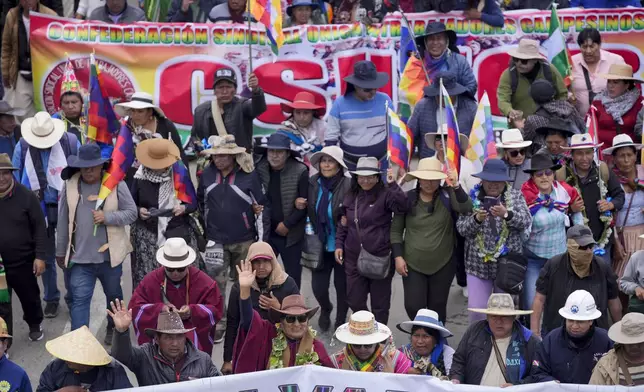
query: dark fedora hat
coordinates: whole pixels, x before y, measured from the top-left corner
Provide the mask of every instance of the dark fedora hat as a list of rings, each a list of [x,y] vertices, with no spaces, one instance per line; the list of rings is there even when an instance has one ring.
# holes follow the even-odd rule
[[[278,130],[267,138],[265,137],[261,139],[260,144],[255,147],[258,152],[265,152],[269,149],[274,150],[283,150],[290,151],[293,155],[299,156],[299,154],[291,148],[291,139],[289,136],[289,132],[284,130]]]
[[[532,173],[548,169],[555,171],[561,168],[561,165],[553,161],[548,155],[542,153],[538,153],[533,155],[530,162],[530,167],[523,170],[526,173]]]
[[[429,36],[444,33],[448,36],[448,48],[452,50],[456,49],[457,34],[452,30],[447,29],[444,23],[437,21],[430,21],[426,26],[424,34],[416,36],[415,40],[418,47],[421,52],[425,47],[425,38]]]
[[[61,177],[64,181],[68,179],[81,168],[88,168],[103,165],[110,160],[102,157],[100,147],[94,143],[88,143],[80,147],[77,155],[70,155],[67,159],[67,167],[61,171]]]
[[[541,134],[545,136],[550,132],[554,131],[562,133],[566,137],[570,137],[576,133],[572,130],[571,130],[569,125],[563,121],[557,118],[551,118],[549,122],[545,125],[543,125],[535,129],[535,133]]]
[[[470,92],[463,86],[457,82],[456,74],[450,71],[441,71],[436,74],[435,81],[429,86],[424,88],[424,92],[425,96],[430,97],[434,97],[439,96],[440,92],[440,85],[439,80],[442,79],[443,81],[443,85],[447,91],[450,96],[455,96]]]
[[[367,89],[378,89],[386,85],[389,80],[389,74],[382,72],[378,72],[374,63],[367,60],[357,62],[354,66],[354,73],[344,78],[344,81],[360,88]]]
[[[508,168],[507,164],[503,161],[499,159],[488,159],[485,163],[481,172],[471,175],[482,180],[494,182],[506,182],[511,180],[508,174]]]

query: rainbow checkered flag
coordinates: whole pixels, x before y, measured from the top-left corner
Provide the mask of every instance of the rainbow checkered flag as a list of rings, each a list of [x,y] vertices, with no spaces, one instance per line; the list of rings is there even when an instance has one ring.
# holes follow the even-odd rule
[[[471,132],[469,138],[469,146],[465,155],[474,165],[475,172],[481,172],[484,163],[487,159],[496,158],[497,154],[495,144],[495,140],[491,110],[491,105],[486,91],[479,102]]]
[[[279,50],[284,42],[284,35],[282,29],[282,7],[281,0],[249,0],[249,12],[257,21],[265,26],[267,36],[270,42],[272,51],[275,55],[279,55]]]
[[[387,153],[390,161],[403,168],[407,171],[409,167],[409,163],[411,158],[411,154],[413,150],[413,134],[404,123],[392,109],[388,107],[387,110],[388,137]]]
[[[449,95],[444,86],[440,78],[440,87],[445,113],[445,121],[447,128],[447,136],[445,152],[446,159],[448,163],[448,167],[451,169],[455,169],[458,177],[460,170],[461,149],[459,141],[459,133],[457,120],[454,108]]]
[[[196,194],[193,183],[190,178],[189,172],[181,160],[180,160],[172,165],[173,181],[175,191],[175,195],[177,199],[185,203],[190,204],[196,203]]]
[[[131,130],[124,121],[120,130],[113,150],[109,167],[103,175],[102,182],[97,201],[96,210],[99,210],[108,196],[118,185],[125,177],[128,170],[134,162],[135,156]]]

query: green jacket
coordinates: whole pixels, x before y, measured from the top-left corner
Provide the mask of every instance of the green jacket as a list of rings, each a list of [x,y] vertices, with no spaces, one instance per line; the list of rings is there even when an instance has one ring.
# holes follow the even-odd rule
[[[512,96],[510,67],[502,73],[498,84],[497,95],[498,107],[503,115],[508,116],[512,109],[523,111],[523,119],[535,113],[537,106],[530,94],[530,83],[527,78],[518,73],[518,83],[516,91]],[[567,89],[561,76],[554,66],[550,64],[552,75],[557,92],[556,99],[567,99]],[[544,79],[543,70],[540,70],[536,79]]]

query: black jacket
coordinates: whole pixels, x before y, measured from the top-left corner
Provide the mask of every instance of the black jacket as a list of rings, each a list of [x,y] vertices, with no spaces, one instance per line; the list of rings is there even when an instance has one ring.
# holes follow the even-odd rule
[[[470,326],[464,334],[454,355],[449,378],[459,380],[462,384],[480,385],[488,361],[493,351],[490,332],[487,320],[482,320]],[[524,365],[520,380],[512,380],[514,384],[526,384],[534,382],[534,373],[537,367],[533,364],[538,348],[539,340],[528,330],[515,320],[513,330],[513,335],[519,343],[522,361]]]
[[[14,188],[10,194],[0,200],[0,216],[2,216],[2,235],[0,235],[0,254],[6,267],[17,266],[27,262],[31,263],[36,258],[45,261],[47,254],[47,237],[45,219],[41,206],[36,194],[14,180]]]
[[[548,334],[540,344],[537,354],[538,368],[535,374],[536,382],[558,381],[563,383],[588,384],[593,370],[599,359],[613,347],[613,343],[608,336],[606,330],[593,326],[592,337],[582,346],[576,345],[570,338],[563,327],[559,327]]]
[[[227,133],[235,136],[235,141],[238,146],[246,148],[247,152],[251,153],[253,142],[253,120],[265,112],[267,108],[264,93],[262,89],[258,89],[258,91],[254,92],[251,99],[236,97],[229,103],[223,106],[223,110],[222,117]],[[212,114],[212,102],[204,102],[195,108],[193,124],[191,131],[191,136],[198,141],[209,138],[212,135],[219,135],[214,122]]]
[[[246,173],[235,164],[235,168],[226,178],[222,178],[221,173],[213,163],[205,168],[201,176],[197,192],[198,205],[199,211],[205,225],[206,238],[222,244],[231,244],[240,242],[261,240],[267,242],[270,229],[270,207],[261,185],[260,179],[256,172]],[[254,202],[265,207],[257,218],[252,207]]]
[[[334,193],[333,191],[331,201],[333,222],[336,226],[343,213],[343,209],[342,209],[344,200],[351,187],[351,179],[345,176],[343,176],[336,187]],[[319,192],[319,182],[320,174],[318,173],[309,178],[308,214],[309,220],[315,229],[317,222],[317,207]]]
[[[47,366],[41,374],[39,384],[36,390],[38,392],[53,392],[68,386],[81,386],[81,379],[78,374],[71,370],[63,360],[55,359],[47,365]],[[98,367],[98,372],[96,380],[88,390],[95,391],[107,391],[119,389],[133,388],[122,365],[113,360],[109,365]]]

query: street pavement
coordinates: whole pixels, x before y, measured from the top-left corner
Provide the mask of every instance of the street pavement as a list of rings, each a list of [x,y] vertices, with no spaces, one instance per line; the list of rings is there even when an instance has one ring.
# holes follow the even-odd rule
[[[30,342],[27,337],[28,333],[27,325],[22,320],[23,313],[18,299],[14,294],[13,301],[14,327],[14,336],[13,345],[10,351],[10,358],[25,369],[29,375],[34,391],[37,386],[40,375],[52,358],[45,348],[45,342],[70,331],[69,313],[67,307],[61,299],[60,314],[55,319],[45,319],[42,325],[45,333],[44,339],[38,342]],[[454,283],[449,294],[447,326],[455,336],[447,340],[451,345],[456,346],[464,333],[468,323],[466,306],[467,300],[463,297],[461,289]],[[403,303],[403,297],[402,278],[396,273],[393,282],[393,286],[389,327],[392,331],[396,345],[399,346],[408,343],[409,336],[397,330],[396,324],[408,320]],[[97,336],[98,340],[102,343],[105,333],[106,324],[105,311],[105,299],[100,282],[97,282],[91,306],[90,330]],[[307,305],[312,306],[318,305],[311,290],[311,273],[304,268],[301,293],[305,296]],[[130,262],[126,261],[124,265],[122,282],[125,301],[129,302],[132,291],[132,282],[130,268]],[[342,348],[342,343],[332,340],[333,330],[318,336],[325,344],[329,353],[336,352]],[[213,353],[213,359],[217,367],[221,366],[223,354],[223,344],[217,344]],[[63,276],[59,268],[58,281],[58,287],[64,295]],[[332,301],[335,305],[335,292],[331,284],[330,294]],[[317,315],[313,320],[313,326],[317,329]],[[130,375],[134,386],[135,379]],[[232,284],[228,284],[228,291]]]

